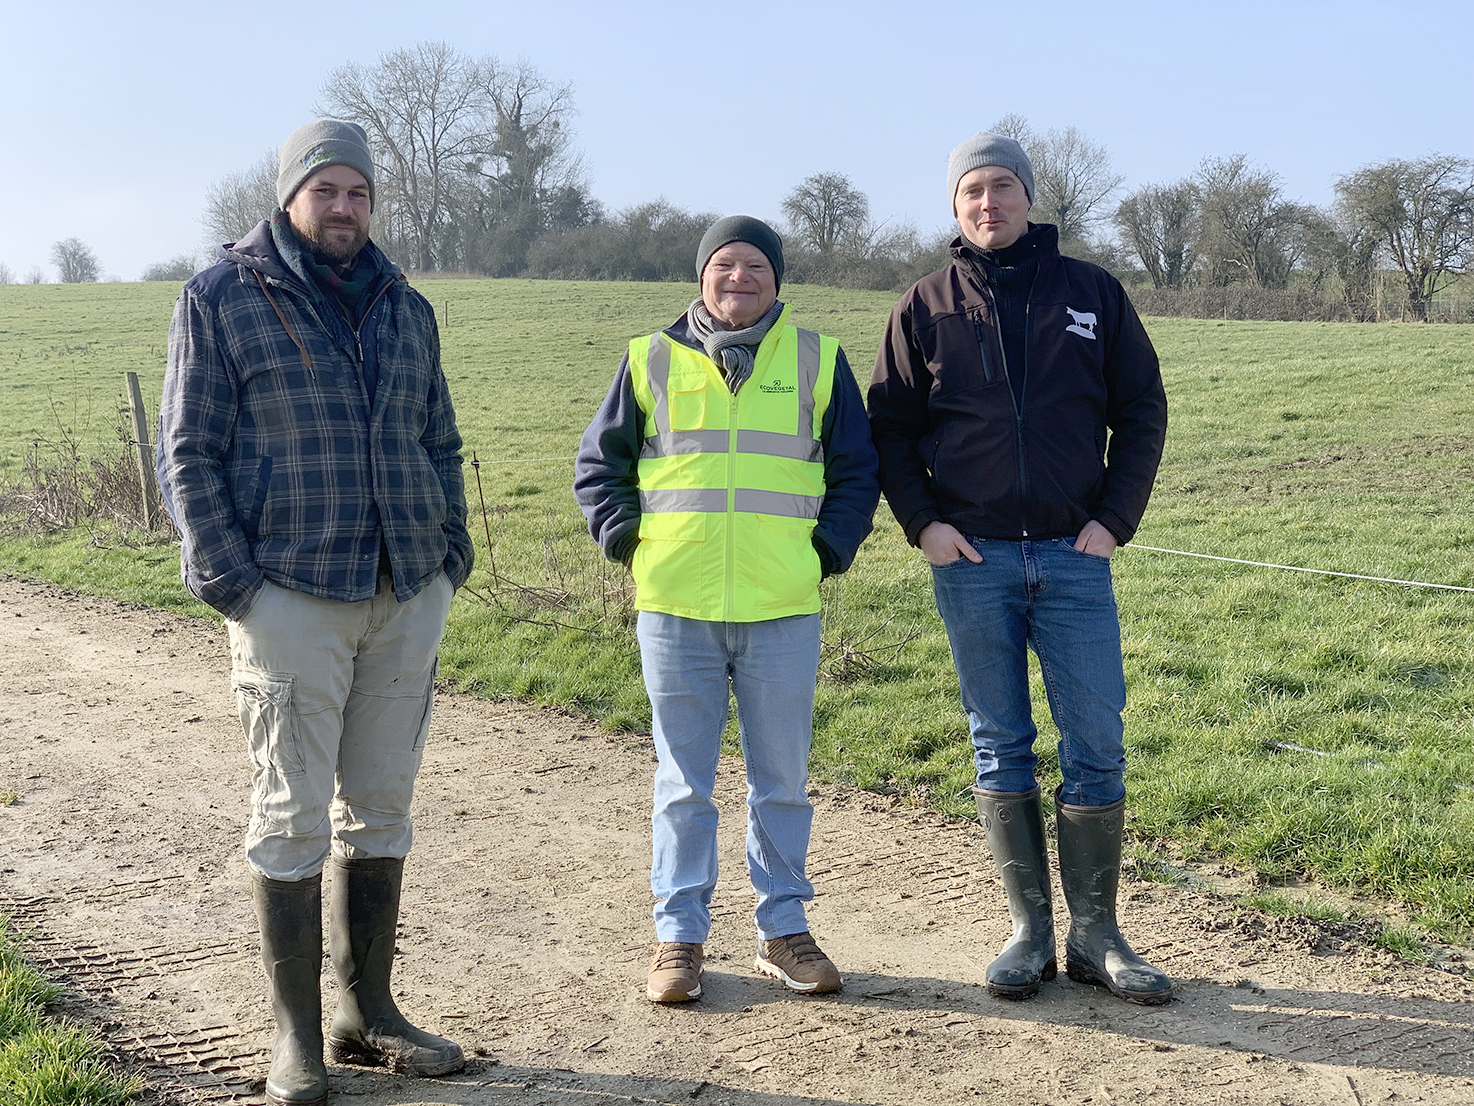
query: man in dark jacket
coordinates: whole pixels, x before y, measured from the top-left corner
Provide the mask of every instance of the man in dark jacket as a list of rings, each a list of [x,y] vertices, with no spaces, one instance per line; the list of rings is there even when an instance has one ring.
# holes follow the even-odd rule
[[[657,946],[647,978],[647,998],[658,1003],[699,998],[711,895],[717,881],[715,778],[730,696],[736,698],[748,787],[747,867],[757,897],[757,970],[802,993],[838,991],[843,978],[809,933],[803,905],[814,893],[805,871],[812,815],[805,789],[820,638],[820,578],[847,570],[869,530],[880,490],[859,387],[836,340],[791,325],[791,309],[777,299],[783,273],[782,239],[764,222],[740,215],[716,221],[701,240],[696,263],[702,295],[665,331],[632,340],[605,400],[583,438],[576,463],[574,492],[605,555],[631,566],[636,586],[637,628],[658,761],[654,784],[652,885]]]
[[[411,845],[410,803],[429,725],[436,656],[452,596],[472,565],[455,417],[443,374],[433,310],[368,238],[374,169],[365,134],[356,124],[323,119],[299,127],[282,146],[277,189],[280,208],[186,285],[175,307],[160,418],[158,473],[166,505],[182,536],[182,572],[189,591],[225,616],[232,650],[233,684],[253,766],[252,813],[245,842],[277,1030],[265,1095],[272,1104],[320,1103],[327,1091],[319,986],[322,932],[321,873],[331,857],[330,945],[340,993],[327,1044],[338,1061],[386,1064],[405,1074],[444,1074],[465,1063],[458,1045],[413,1027],[397,1010],[390,989],[403,860]]]
[[[1124,676],[1109,557],[1133,535],[1145,510],[1165,440],[1166,402],[1155,352],[1122,287],[1103,269],[1058,253],[1056,227],[1027,222],[1034,190],[1032,167],[1020,144],[983,132],[956,147],[949,160],[948,195],[963,234],[952,242],[953,263],[914,284],[894,308],[868,393],[871,428],[880,457],[882,489],[896,518],[931,564],[937,605],[947,630],[976,754],[978,811],[1005,888],[1015,934],[987,970],[987,987],[1001,997],[1028,998],[1057,971],[1026,649],[1035,649],[1056,727],[1063,782],[1055,794],[1061,881],[1072,919],[1066,945],[1068,975],[1141,1003],[1166,1002],[1171,980],[1133,952],[1116,925],[1115,909],[1124,816]]]

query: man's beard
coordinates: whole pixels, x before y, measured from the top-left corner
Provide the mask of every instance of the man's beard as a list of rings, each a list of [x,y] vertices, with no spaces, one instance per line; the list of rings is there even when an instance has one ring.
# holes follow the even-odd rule
[[[300,226],[293,220],[293,229],[314,254],[320,258],[336,265],[344,264],[352,260],[366,244],[369,237],[367,227],[343,222],[330,223],[325,219],[315,224]],[[349,227],[355,231],[353,238],[345,243],[328,239],[326,232],[330,229],[341,229]]]

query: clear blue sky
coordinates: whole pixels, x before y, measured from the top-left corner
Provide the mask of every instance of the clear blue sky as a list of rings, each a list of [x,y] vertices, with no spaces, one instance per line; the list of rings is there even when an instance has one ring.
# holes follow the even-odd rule
[[[95,248],[104,273],[134,280],[148,263],[201,248],[203,197],[210,182],[248,166],[311,115],[324,74],[346,61],[370,63],[382,52],[438,38],[469,54],[529,60],[549,77],[575,85],[577,134],[593,193],[612,209],[662,195],[685,208],[775,216],[785,192],[810,172],[840,170],[869,195],[876,219],[912,220],[925,231],[946,224],[945,161],[949,147],[1010,111],[1023,114],[1039,129],[1074,124],[1107,148],[1129,187],[1186,176],[1204,156],[1243,153],[1281,174],[1291,198],[1327,204],[1336,177],[1370,161],[1441,151],[1474,157],[1474,116],[1467,87],[1474,12],[1471,0],[1433,0],[1417,8],[1381,3],[1092,3],[804,2],[774,3],[378,2],[311,4],[85,3],[0,0],[0,210],[0,260],[18,273],[49,263],[50,243],[75,234]]]

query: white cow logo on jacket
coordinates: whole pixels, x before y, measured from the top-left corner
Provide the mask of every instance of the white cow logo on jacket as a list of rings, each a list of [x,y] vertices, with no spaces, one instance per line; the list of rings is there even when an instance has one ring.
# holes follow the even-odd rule
[[[1073,333],[1094,341],[1097,337],[1094,332],[1094,328],[1097,322],[1097,315],[1092,312],[1078,312],[1066,306],[1065,311],[1072,317],[1073,323],[1065,328],[1067,332]]]

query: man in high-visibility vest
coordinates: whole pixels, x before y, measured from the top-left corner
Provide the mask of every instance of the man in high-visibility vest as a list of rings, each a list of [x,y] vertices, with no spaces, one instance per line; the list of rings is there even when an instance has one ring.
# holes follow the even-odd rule
[[[809,933],[804,906],[814,893],[805,872],[812,813],[806,790],[815,683],[820,650],[819,581],[847,569],[870,528],[878,497],[877,463],[858,386],[837,341],[790,324],[791,308],[777,300],[784,269],[781,237],[760,220],[736,215],[715,222],[700,242],[696,266],[702,295],[665,331],[632,341],[603,404],[583,437],[576,466],[575,495],[607,557],[630,566],[636,583],[637,632],[658,760],[654,783],[652,884],[657,945],[647,981],[647,997],[657,1003],[699,998],[711,896],[717,880],[715,777],[730,693],[735,695],[748,785],[747,860],[756,897],[757,969],[799,992],[830,992],[843,986],[840,974]]]

